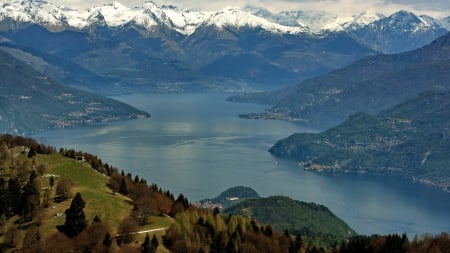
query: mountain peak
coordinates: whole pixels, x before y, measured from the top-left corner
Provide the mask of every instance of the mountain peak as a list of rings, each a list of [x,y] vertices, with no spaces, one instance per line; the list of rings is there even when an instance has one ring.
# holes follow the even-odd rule
[[[215,26],[219,28],[230,27],[234,27],[238,28],[243,27],[262,28],[261,29],[275,33],[296,34],[301,33],[308,32],[308,28],[304,27],[299,24],[296,26],[288,26],[274,22],[264,17],[259,16],[252,13],[243,9],[235,7],[227,7],[218,12],[212,13],[208,19],[204,24]]]
[[[393,16],[416,16],[415,14],[409,11],[404,10],[400,10],[396,12],[391,15],[391,16],[395,17]]]
[[[388,17],[389,23],[392,24],[410,25],[413,24],[419,24],[421,23],[426,25],[427,23],[417,15],[411,12],[403,10],[401,10],[399,11],[394,13]]]
[[[366,44],[377,44],[376,49],[384,53],[394,53],[403,52],[417,48],[429,43],[436,38],[444,34],[447,30],[443,24],[443,22],[426,15],[419,16],[409,11],[402,10],[394,13],[387,17],[381,17],[378,19],[366,25],[361,26],[356,29],[346,29],[352,31],[353,34],[362,37],[362,42]]]
[[[151,7],[155,8],[159,8],[158,4],[152,1],[146,1],[143,5],[144,8],[153,8]]]
[[[120,3],[116,1],[114,1],[108,4],[103,5],[106,6],[110,6],[114,8],[115,9],[128,9],[128,7],[126,7]]]
[[[369,21],[371,23],[373,22],[381,19],[386,17],[383,14],[376,12],[372,10],[366,10],[358,15],[354,15],[355,20],[365,22],[366,22],[367,25]]]
[[[357,15],[353,15],[349,20],[349,21],[342,24],[341,26],[342,26],[344,30],[355,30],[361,28],[379,20],[380,20],[386,17],[385,16],[372,10],[367,10]]]
[[[450,16],[448,17],[447,17],[443,19],[440,20],[440,24],[446,29],[450,31]]]

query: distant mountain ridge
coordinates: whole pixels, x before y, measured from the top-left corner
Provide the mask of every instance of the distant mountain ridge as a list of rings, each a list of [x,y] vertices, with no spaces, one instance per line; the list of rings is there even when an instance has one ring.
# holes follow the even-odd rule
[[[0,50],[0,74],[2,77],[0,81],[0,132],[4,133],[29,134],[34,132],[46,130],[54,128],[60,128],[117,120],[150,117],[148,113],[140,111],[133,107],[118,101],[100,96],[63,85],[57,82],[45,75],[36,71],[23,62]]]
[[[341,17],[323,12],[290,11],[275,13],[257,7],[237,8],[227,8],[216,11],[196,11],[148,2],[131,8],[116,2],[83,10],[76,10],[56,5],[48,1],[26,0],[0,0],[0,41],[29,52],[39,52],[43,60],[48,62],[44,55],[60,58],[89,71],[95,76],[103,78],[102,87],[93,87],[86,77],[70,76],[77,81],[70,84],[102,92],[112,90],[123,93],[141,90],[152,92],[172,92],[206,90],[270,89],[282,87],[344,67],[367,55],[405,51],[419,47],[430,42],[447,31],[448,24],[447,19],[440,20],[430,17],[402,11],[386,17],[378,13],[367,12],[349,17]],[[69,73],[77,72],[67,65],[63,71]],[[58,76],[50,75],[61,82]]]
[[[325,129],[343,122],[351,115],[358,112],[377,113],[414,97],[424,91],[432,89],[443,90],[449,90],[450,66],[450,32],[422,48],[413,51],[392,55],[379,55],[367,57],[347,67],[316,78],[305,81],[297,85],[276,91],[252,94],[247,94],[230,98],[233,101],[247,101],[274,104],[268,113],[244,115],[243,117],[262,118],[278,117],[282,119],[292,119],[301,121],[319,129]]]
[[[86,90],[91,90],[100,91],[100,93],[104,93],[115,94],[115,91],[118,85],[123,93],[124,87],[123,83],[119,84],[117,80],[103,76],[101,76],[85,68],[66,59],[55,57],[54,55],[45,53],[35,50],[6,42],[0,42],[0,50],[7,52],[19,60],[26,63],[35,70],[52,78],[62,83],[66,84]]]

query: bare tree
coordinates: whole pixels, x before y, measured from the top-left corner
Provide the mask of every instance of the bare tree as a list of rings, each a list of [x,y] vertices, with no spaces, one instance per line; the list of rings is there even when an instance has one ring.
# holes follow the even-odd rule
[[[135,233],[138,229],[138,224],[135,219],[131,217],[128,217],[123,220],[119,226],[118,231],[118,235],[117,239],[119,244],[123,243],[127,244],[133,241],[135,237]]]
[[[68,199],[72,197],[72,193],[71,191],[74,184],[72,180],[71,179],[63,178],[59,180],[58,181],[56,188],[55,199],[61,201],[67,200]]]

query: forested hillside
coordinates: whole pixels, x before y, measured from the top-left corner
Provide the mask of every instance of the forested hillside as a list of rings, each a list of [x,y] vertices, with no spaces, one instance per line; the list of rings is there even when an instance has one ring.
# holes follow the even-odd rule
[[[449,191],[450,181],[449,153],[450,147],[449,131],[450,121],[450,92],[426,92],[417,97],[374,116],[364,113],[358,113],[352,116],[344,124],[317,134],[306,133],[294,134],[287,138],[276,143],[269,151],[274,155],[296,160],[305,170],[337,172],[367,172],[375,174],[389,175],[393,174],[407,177],[440,187],[445,190]]]
[[[289,231],[289,233],[302,236],[304,240],[312,240],[318,244],[327,247],[332,246],[344,239],[356,235],[355,231],[349,227],[346,223],[334,215],[329,209],[324,206],[313,203],[307,203],[293,200],[287,197],[281,196],[271,196],[271,197],[248,200],[243,201],[224,210],[224,213],[231,214],[237,214],[251,217],[266,224],[270,224],[279,231]]]
[[[436,252],[446,252],[450,243],[450,239],[447,234],[409,241],[406,236],[393,235],[385,236],[358,236],[328,248],[321,248],[304,237],[292,235],[287,231],[279,231],[272,226],[263,224],[253,219],[238,215],[222,215],[217,209],[213,212],[193,207],[181,193],[176,199],[169,191],[164,191],[154,184],[148,185],[146,180],[118,170],[101,161],[98,157],[87,153],[64,149],[57,150],[20,136],[0,135],[0,235],[0,251],[5,252],[131,252],[193,252],[287,252],[370,252],[428,252],[432,249]]]

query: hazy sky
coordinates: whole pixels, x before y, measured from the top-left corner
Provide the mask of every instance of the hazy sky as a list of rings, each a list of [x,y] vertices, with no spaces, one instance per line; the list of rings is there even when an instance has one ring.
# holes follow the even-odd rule
[[[183,8],[187,8],[197,10],[218,10],[230,6],[238,6],[242,7],[248,5],[264,7],[272,11],[293,10],[321,10],[333,13],[348,14],[356,14],[366,10],[373,10],[386,14],[390,14],[400,9],[412,11],[418,14],[427,14],[441,18],[450,16],[450,0],[212,0],[153,0],[159,4],[171,4]],[[83,9],[97,5],[112,2],[112,0],[48,0],[52,2],[77,9]],[[115,0],[129,7],[143,4],[146,0]]]

